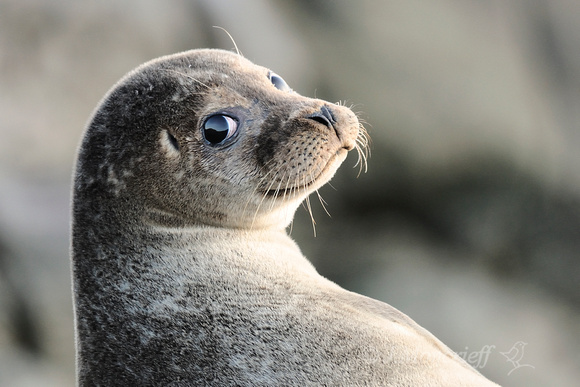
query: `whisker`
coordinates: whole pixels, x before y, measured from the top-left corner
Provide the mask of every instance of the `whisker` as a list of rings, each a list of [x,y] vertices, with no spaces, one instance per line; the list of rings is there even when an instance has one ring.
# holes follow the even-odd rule
[[[264,201],[267,197],[268,196],[268,192],[271,191],[271,190],[274,185],[276,181],[276,177],[278,173],[282,166],[279,166],[275,171],[274,169],[274,174],[272,177],[270,185],[267,188],[264,192],[260,201],[256,209],[252,222],[251,226],[252,228],[254,224],[260,209]],[[265,175],[261,181],[263,181],[271,171]],[[255,190],[257,191],[258,186]],[[259,186],[260,182],[258,185]]]
[[[270,170],[264,175],[256,185],[251,195],[249,195],[244,206],[242,213],[242,217],[245,217],[248,207],[253,198],[253,195],[258,193],[258,190],[261,184],[273,171],[274,170]],[[261,203],[264,199],[264,196],[258,206],[258,211],[261,204]],[[272,163],[272,160],[268,161]],[[255,214],[254,216],[254,221],[255,219]],[[253,223],[252,221],[252,225],[253,227]]]
[[[293,199],[297,197],[300,185],[300,178],[298,174],[295,178],[294,187],[294,188],[292,191]]]
[[[356,164],[353,166],[355,167],[359,166],[359,171],[357,177],[364,171],[366,173],[368,169],[368,165],[367,161],[370,156],[370,138],[366,129],[363,125],[359,118],[359,130],[358,135],[355,141],[355,150],[356,148],[358,158]]]
[[[313,230],[314,237],[316,237],[316,223],[313,212],[312,207],[310,200],[310,195],[306,197],[306,201],[307,209],[311,219]],[[315,173],[314,174],[315,171],[310,171],[309,176],[309,181],[313,181]],[[303,177],[303,186],[307,186],[307,182],[306,180],[308,175],[306,173]],[[319,167],[317,171],[316,171],[316,175],[318,175],[320,169]]]
[[[323,208],[327,215],[331,218],[333,218],[332,217],[328,210],[326,206],[327,204],[328,203],[324,200],[319,192],[319,190],[315,190],[316,193]]]
[[[286,200],[286,197],[288,194],[289,198],[292,194],[295,188],[296,187],[291,186],[290,182],[291,176],[289,175],[286,183],[284,191],[283,200]]]
[[[313,214],[309,196],[307,196],[305,200],[306,206],[311,219],[313,229],[314,237],[316,237],[316,223]]]
[[[231,34],[224,28],[220,26],[213,26],[213,28],[216,28],[221,30],[225,32],[228,36],[234,45],[234,47],[236,51],[237,54],[243,57],[243,56]]]
[[[280,179],[277,187],[274,193],[274,197],[278,197],[280,190],[281,192],[282,185],[282,181],[284,176],[283,174],[282,179]],[[273,199],[270,204],[270,206],[269,210],[272,210],[276,202]]]

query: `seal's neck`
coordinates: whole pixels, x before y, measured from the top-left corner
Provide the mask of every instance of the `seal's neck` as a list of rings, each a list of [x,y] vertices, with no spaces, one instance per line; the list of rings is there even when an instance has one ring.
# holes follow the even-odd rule
[[[167,228],[174,228],[208,226],[227,229],[254,230],[270,230],[277,231],[286,229],[292,221],[297,208],[302,200],[294,200],[280,204],[265,211],[260,211],[260,209],[253,211],[244,211],[240,212],[232,211],[233,214],[225,215],[221,217],[212,216],[208,217],[201,216],[197,219],[189,219],[168,209],[156,207],[143,209],[141,219],[144,224],[153,226],[157,226]]]

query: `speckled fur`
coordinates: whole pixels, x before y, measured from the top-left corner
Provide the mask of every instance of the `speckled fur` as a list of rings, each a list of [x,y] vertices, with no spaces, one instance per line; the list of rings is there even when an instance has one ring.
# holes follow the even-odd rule
[[[492,385],[425,330],[391,306],[344,290],[319,275],[284,230],[303,198],[330,179],[362,131],[354,114],[347,108],[276,89],[268,79],[268,71],[233,53],[216,50],[196,50],[152,61],[131,72],[111,90],[94,113],[80,147],[74,183],[72,243],[78,377],[79,385],[249,386],[304,385],[477,386]],[[206,116],[219,112],[229,112],[240,121],[239,134],[231,144],[214,147],[203,141],[201,127]],[[334,121],[331,126],[309,118],[323,107],[330,109]]]

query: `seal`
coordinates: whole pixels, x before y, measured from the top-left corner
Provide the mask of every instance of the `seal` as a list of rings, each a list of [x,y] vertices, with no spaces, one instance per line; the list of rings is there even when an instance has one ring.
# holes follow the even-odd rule
[[[90,120],[79,149],[74,180],[72,239],[72,267],[79,385],[228,385],[251,386],[294,385],[493,385],[413,320],[387,304],[350,292],[319,275],[285,231],[299,203],[331,178],[351,149],[363,154],[367,138],[355,114],[349,108],[296,94],[280,76],[232,52],[208,49],[191,51],[154,60],[129,73],[105,96]]]

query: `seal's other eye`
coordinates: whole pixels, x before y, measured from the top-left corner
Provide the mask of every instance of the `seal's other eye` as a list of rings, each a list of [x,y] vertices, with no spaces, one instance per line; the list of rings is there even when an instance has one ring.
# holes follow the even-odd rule
[[[274,72],[270,72],[268,76],[273,85],[278,89],[282,91],[288,91],[292,89],[288,86],[288,85],[284,80],[284,79],[275,73]]]
[[[221,114],[209,116],[203,125],[202,132],[205,139],[213,145],[219,144],[232,137],[237,132],[238,126],[238,122],[231,117]]]

